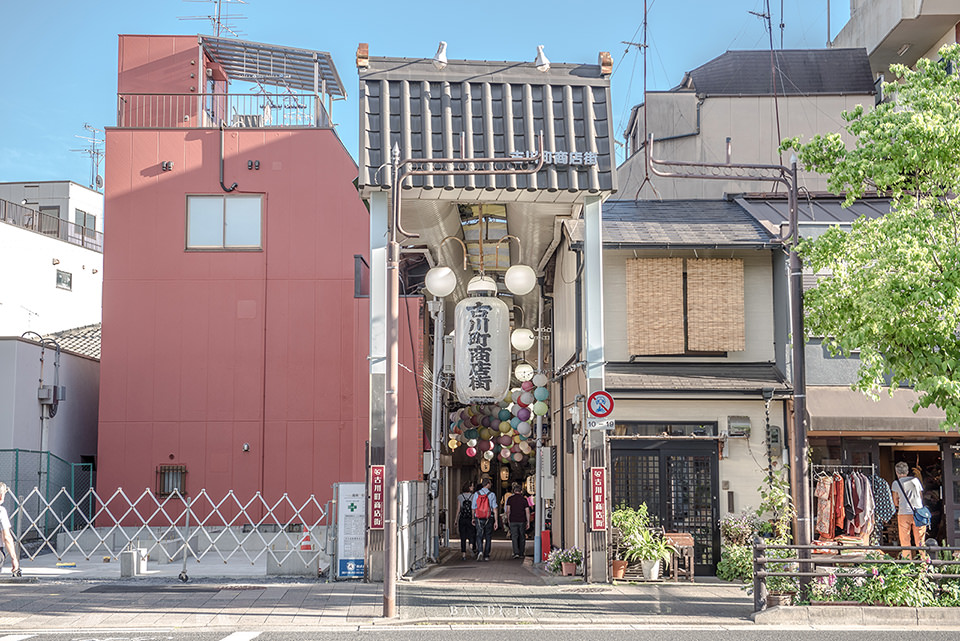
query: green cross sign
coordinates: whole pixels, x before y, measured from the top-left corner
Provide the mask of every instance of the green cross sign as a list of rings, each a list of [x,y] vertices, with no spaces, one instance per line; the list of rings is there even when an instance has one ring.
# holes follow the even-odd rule
[[[348,504],[348,508],[350,512],[354,512],[357,508],[358,507],[356,503],[351,502],[351,503]]]

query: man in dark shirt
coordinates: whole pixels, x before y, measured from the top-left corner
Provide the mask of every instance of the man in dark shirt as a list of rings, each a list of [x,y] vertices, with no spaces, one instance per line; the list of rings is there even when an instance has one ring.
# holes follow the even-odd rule
[[[528,501],[522,493],[520,484],[515,482],[512,486],[512,494],[506,502],[506,515],[511,537],[514,559],[523,559],[525,552],[525,531],[530,518]]]

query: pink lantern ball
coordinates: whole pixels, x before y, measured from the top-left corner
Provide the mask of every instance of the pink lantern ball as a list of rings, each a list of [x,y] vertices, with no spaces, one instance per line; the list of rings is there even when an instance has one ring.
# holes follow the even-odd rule
[[[524,456],[521,452],[516,452],[512,454],[512,459],[517,462],[519,462],[523,460]]]
[[[531,414],[530,410],[525,407],[522,407],[517,414],[517,416],[521,422],[529,420]]]
[[[512,454],[512,453],[509,448],[505,448],[501,449],[500,454],[501,458],[505,460],[509,460]]]
[[[467,456],[472,458],[476,456],[477,452],[477,450],[473,447],[467,447],[465,451],[465,452]]]
[[[513,442],[513,438],[508,435],[504,435],[499,437],[498,441],[501,446],[506,446],[506,447],[510,446]]]
[[[521,388],[524,392],[528,392],[534,390],[535,386],[532,380],[528,380],[521,383]]]

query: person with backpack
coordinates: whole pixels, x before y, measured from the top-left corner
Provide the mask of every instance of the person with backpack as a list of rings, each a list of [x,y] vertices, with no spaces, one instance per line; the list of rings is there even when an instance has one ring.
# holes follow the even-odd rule
[[[457,497],[457,505],[459,506],[457,523],[460,537],[461,555],[462,560],[466,560],[466,548],[468,541],[471,547],[473,556],[477,554],[476,538],[476,529],[474,523],[472,502],[474,493],[475,485],[473,481],[468,481],[462,485],[462,491]]]
[[[492,532],[498,528],[497,505],[496,495],[490,489],[492,482],[488,476],[482,480],[481,489],[473,495],[472,502],[474,521],[476,526],[477,552],[477,561],[489,561],[492,542]]]
[[[523,559],[525,555],[526,531],[530,515],[530,509],[527,499],[521,492],[521,487],[519,483],[513,482],[512,493],[509,498],[505,499],[506,507],[506,521],[510,531],[514,559]]]

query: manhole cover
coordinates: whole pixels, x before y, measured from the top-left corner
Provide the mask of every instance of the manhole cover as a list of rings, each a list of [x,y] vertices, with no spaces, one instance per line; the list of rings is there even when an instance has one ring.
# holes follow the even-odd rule
[[[574,588],[567,588],[562,590],[562,592],[583,593],[597,593],[609,591],[609,588],[599,587],[576,587]]]

